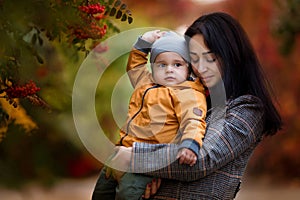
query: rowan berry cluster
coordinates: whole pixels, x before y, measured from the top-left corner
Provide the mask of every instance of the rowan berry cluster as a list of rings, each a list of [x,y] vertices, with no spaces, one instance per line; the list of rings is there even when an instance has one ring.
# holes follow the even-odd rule
[[[78,8],[81,12],[80,16],[85,23],[86,24],[82,25],[76,26],[72,28],[74,36],[79,39],[84,39],[82,40],[89,39],[100,39],[106,34],[107,30],[107,25],[99,26],[98,21],[104,17],[103,15],[105,10],[105,6],[99,4],[99,3],[95,3],[97,4],[93,4],[80,6]]]
[[[37,93],[40,89],[41,88],[37,87],[35,83],[31,80],[29,82],[23,85],[13,85],[5,89],[6,94],[9,99],[16,98],[25,98],[25,97],[33,95]]]
[[[103,13],[105,10],[105,6],[101,5],[98,3],[94,4],[81,6],[78,7],[79,10],[85,13],[90,14],[94,14]]]
[[[80,28],[75,28],[73,32],[74,35],[79,39],[89,39],[87,38],[96,39],[100,39],[106,34],[107,30],[107,25],[105,25],[102,27],[99,26],[94,23],[91,23],[90,26],[88,26]]]

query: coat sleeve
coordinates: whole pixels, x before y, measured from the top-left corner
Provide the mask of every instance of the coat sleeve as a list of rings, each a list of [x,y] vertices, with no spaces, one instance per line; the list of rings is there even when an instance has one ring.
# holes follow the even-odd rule
[[[205,119],[206,115],[206,99],[204,94],[204,90],[199,90],[191,88],[185,88],[187,89],[175,90],[176,94],[176,100],[174,103],[177,117],[180,124],[180,128],[179,131],[181,135],[181,140],[180,144],[179,149],[183,148],[187,148],[191,150],[199,157],[199,150],[202,145],[202,141],[204,137],[206,125]]]
[[[148,43],[140,38],[138,38],[138,39],[130,53],[129,56],[126,70],[131,83],[134,88],[140,83],[145,84],[149,83],[150,79],[153,82],[151,73],[148,69],[146,63],[147,65],[148,58],[147,58],[149,49],[145,48],[150,46],[152,45]]]
[[[263,117],[264,113],[261,101],[257,98],[249,95],[244,95],[230,102],[225,110],[223,117],[212,118],[207,126],[205,137],[203,143],[197,162],[194,166],[180,165],[176,159],[176,155],[178,150],[178,145],[172,144],[160,144],[156,145],[143,143],[134,143],[133,148],[133,152],[131,164],[131,171],[136,172],[145,173],[152,176],[156,176],[162,178],[166,178],[184,181],[193,181],[204,177],[216,171],[242,154],[243,152],[257,144],[257,142],[261,140],[263,127]]]

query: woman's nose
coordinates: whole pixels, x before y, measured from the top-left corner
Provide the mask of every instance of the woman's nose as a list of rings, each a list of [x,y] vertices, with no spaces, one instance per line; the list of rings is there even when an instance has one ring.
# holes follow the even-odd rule
[[[207,71],[207,69],[206,65],[202,62],[200,61],[197,68],[199,72],[203,72]]]

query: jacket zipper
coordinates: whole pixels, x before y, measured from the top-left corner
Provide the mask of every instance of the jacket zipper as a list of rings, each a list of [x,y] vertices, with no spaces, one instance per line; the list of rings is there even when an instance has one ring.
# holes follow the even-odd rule
[[[132,116],[127,125],[126,130],[126,134],[122,137],[120,141],[120,145],[123,146],[122,141],[123,143],[124,138],[128,135],[129,131],[129,128],[130,124],[133,120],[141,111],[143,107],[144,101],[144,99],[146,94],[149,90],[157,88],[161,86],[162,85],[156,84],[158,85],[155,85],[151,87],[146,89],[142,97],[142,100],[141,105],[138,111]]]

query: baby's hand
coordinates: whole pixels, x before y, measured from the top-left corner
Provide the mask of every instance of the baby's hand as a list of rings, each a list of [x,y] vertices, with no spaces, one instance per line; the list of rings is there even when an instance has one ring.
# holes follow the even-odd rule
[[[177,159],[179,159],[179,163],[182,164],[187,164],[191,166],[192,166],[196,163],[197,159],[197,155],[191,150],[186,148],[184,148],[180,150],[177,155]]]
[[[145,33],[142,35],[142,39],[150,43],[153,43],[154,42],[165,34],[165,31],[155,30],[153,31],[149,31]]]

